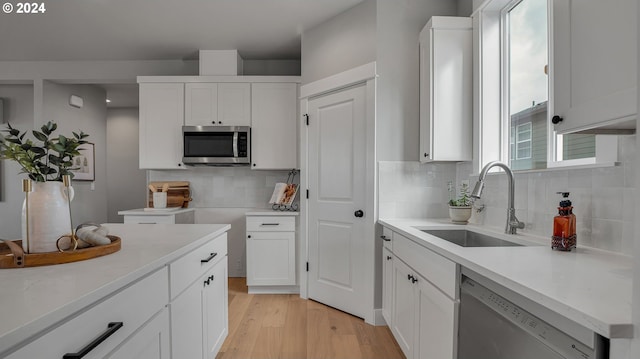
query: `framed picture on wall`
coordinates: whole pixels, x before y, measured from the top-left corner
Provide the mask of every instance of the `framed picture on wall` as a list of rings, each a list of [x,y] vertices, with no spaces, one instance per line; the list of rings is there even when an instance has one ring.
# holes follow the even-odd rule
[[[78,147],[80,154],[73,159],[73,168],[71,171],[74,175],[73,180],[80,181],[95,181],[95,145],[92,143],[86,143]]]

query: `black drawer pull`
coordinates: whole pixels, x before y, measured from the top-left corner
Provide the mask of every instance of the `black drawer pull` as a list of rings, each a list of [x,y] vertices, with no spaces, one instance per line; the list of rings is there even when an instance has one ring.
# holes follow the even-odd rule
[[[203,259],[202,258],[201,263],[206,263],[210,261],[217,256],[217,253],[211,253],[209,257],[205,259]]]
[[[81,359],[108,338],[121,328],[123,327],[123,322],[109,322],[108,325],[108,329],[102,334],[77,353],[68,353],[63,356],[63,359]]]
[[[280,224],[278,223],[263,223],[260,225],[265,226],[277,226]]]
[[[379,236],[385,241],[389,241],[388,242],[392,240],[388,238],[384,235]]]

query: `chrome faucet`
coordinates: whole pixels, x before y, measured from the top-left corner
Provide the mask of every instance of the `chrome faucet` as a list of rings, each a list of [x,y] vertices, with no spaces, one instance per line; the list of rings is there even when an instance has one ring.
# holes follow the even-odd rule
[[[479,175],[479,178],[470,196],[475,199],[479,199],[485,184],[484,181],[489,169],[495,166],[503,168],[508,177],[509,181],[508,203],[507,216],[507,220],[505,228],[505,233],[510,234],[516,234],[518,228],[523,229],[526,225],[518,220],[515,214],[514,198],[515,186],[515,182],[513,173],[509,167],[503,163],[498,161],[493,161],[484,166]]]

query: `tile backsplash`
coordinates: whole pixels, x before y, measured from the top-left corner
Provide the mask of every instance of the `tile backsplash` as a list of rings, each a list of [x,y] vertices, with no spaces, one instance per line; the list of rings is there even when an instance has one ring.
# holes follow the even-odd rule
[[[515,204],[517,217],[526,224],[524,232],[542,236],[550,236],[560,197],[556,192],[569,190],[577,220],[578,244],[627,254],[631,254],[634,242],[636,153],[635,136],[620,136],[619,145],[619,166],[583,169],[550,170],[539,172],[515,173]],[[447,181],[454,181],[458,184],[468,178],[472,189],[478,177],[473,175],[471,162],[452,164],[421,164],[417,162],[379,162],[379,218],[448,218],[447,205],[448,196]],[[486,185],[481,198],[475,205],[485,205],[485,209],[479,213],[474,212],[471,222],[503,230],[505,225],[507,201],[508,181],[505,174],[490,174],[485,181]]]
[[[243,208],[270,209],[269,201],[274,190],[275,184],[279,182],[287,182],[289,170],[277,171],[252,170],[247,167],[198,167],[185,170],[151,170],[147,172],[148,181],[190,181],[192,201],[189,207],[200,208]],[[299,173],[295,178],[295,183],[299,183]],[[300,191],[296,199],[297,203],[300,195]]]

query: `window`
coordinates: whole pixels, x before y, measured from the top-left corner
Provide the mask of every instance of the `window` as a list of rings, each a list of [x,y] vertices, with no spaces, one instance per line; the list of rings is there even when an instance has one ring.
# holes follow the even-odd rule
[[[557,135],[550,124],[549,109],[553,108],[549,100],[550,87],[549,70],[549,21],[548,0],[489,0],[480,6],[474,26],[478,26],[481,34],[479,41],[480,48],[477,69],[480,73],[479,94],[481,103],[479,115],[479,156],[478,169],[490,161],[498,159],[507,162],[513,170],[533,170],[568,165],[595,163],[596,143],[595,135],[579,134]]]

